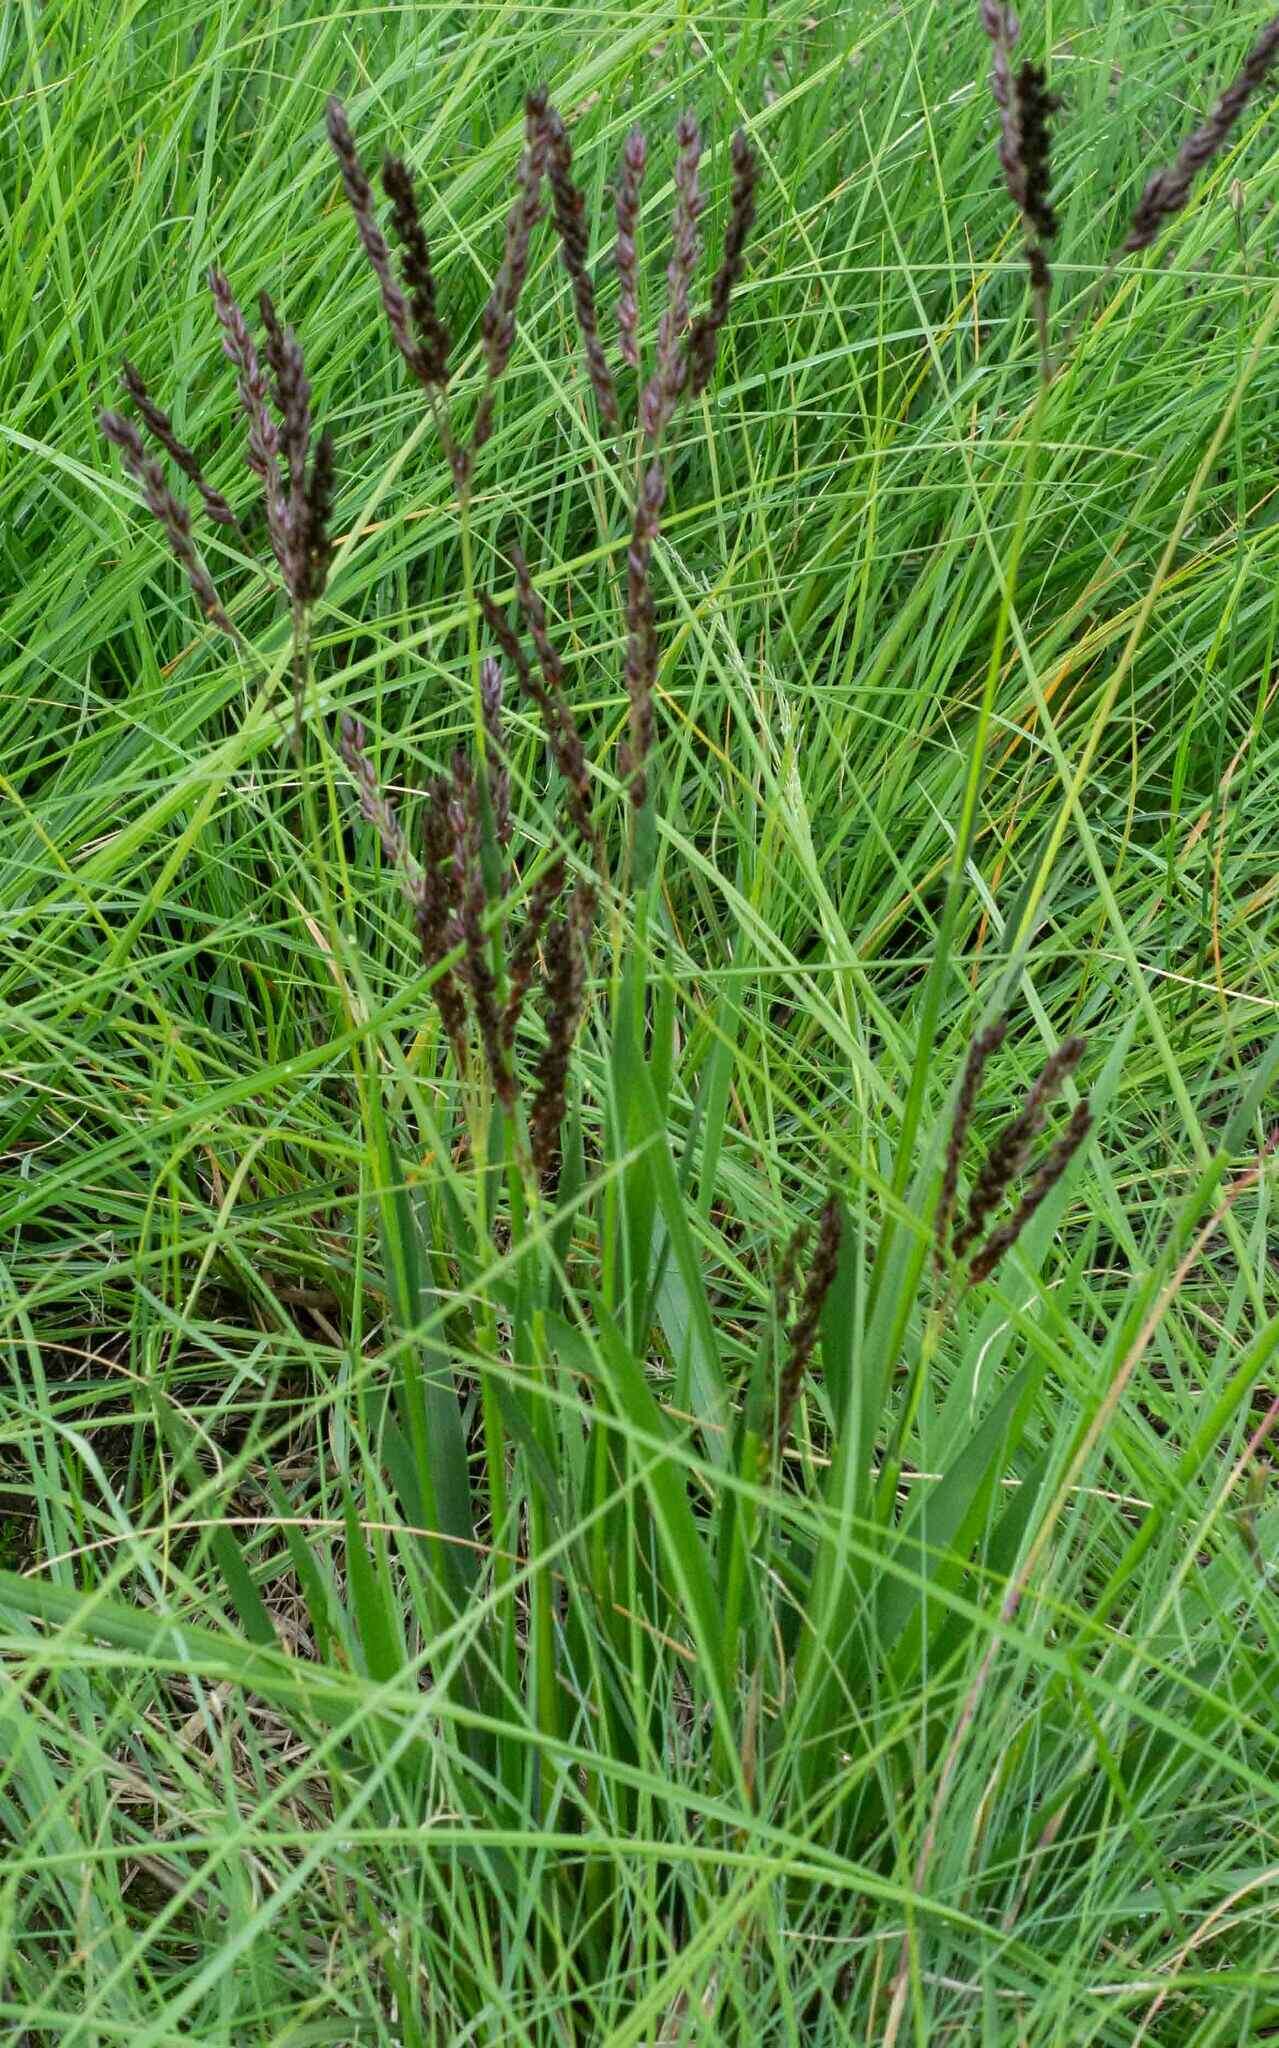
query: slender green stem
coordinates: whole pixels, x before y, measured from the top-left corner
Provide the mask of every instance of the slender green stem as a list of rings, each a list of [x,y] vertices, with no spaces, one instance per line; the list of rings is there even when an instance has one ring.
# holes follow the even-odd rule
[[[944,902],[920,1004],[914,1058],[890,1186],[894,1204],[886,1210],[872,1282],[871,1302],[885,1275],[898,1226],[896,1206],[903,1199],[917,1164],[917,1142],[946,979],[951,967],[951,951],[966,887],[966,868],[974,839],[989,735],[1035,485],[1049,386],[1041,381],[1032,412],[1008,556],[969,755]]]

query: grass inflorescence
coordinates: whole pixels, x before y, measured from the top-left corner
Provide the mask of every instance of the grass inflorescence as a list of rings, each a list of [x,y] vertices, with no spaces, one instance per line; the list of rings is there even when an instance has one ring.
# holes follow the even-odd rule
[[[1198,44],[1180,20],[974,4],[944,25],[895,9],[746,8],[729,31],[640,8],[600,26],[564,10],[281,17],[107,16],[79,0],[34,16],[9,89],[14,293],[4,525],[12,624],[0,830],[6,1017],[3,1548],[0,2011],[15,2040],[573,2044],[1261,2040],[1275,2025],[1266,1842],[1274,1772],[1272,1139],[1270,445],[1270,27],[1224,19]]]

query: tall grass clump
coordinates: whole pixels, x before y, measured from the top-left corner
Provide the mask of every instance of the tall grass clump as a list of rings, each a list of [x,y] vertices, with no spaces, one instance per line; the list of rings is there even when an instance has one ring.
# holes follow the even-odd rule
[[[1194,730],[1232,632],[1271,689],[1266,515],[1220,475],[1250,442],[1279,301],[1250,270],[1221,340],[1176,268],[1133,263],[1174,219],[1205,240],[1194,181],[1225,166],[1279,49],[1274,24],[1160,172],[1122,160],[1101,206],[1073,149],[1090,77],[1068,41],[983,0],[952,31],[963,68],[899,151],[899,25],[865,17],[858,63],[823,19],[768,16],[676,92],[665,38],[556,62],[519,104],[497,28],[450,55],[449,128],[377,148],[410,59],[343,101],[332,38],[306,66],[305,168],[276,235],[264,171],[250,221],[191,188],[210,303],[183,309],[171,374],[141,297],[116,390],[96,361],[101,490],[139,496],[164,550],[158,570],[113,534],[93,572],[133,626],[93,656],[149,731],[4,771],[24,839],[5,883],[28,945],[14,968],[13,1238],[2,1255],[20,1550],[0,1560],[6,1658],[0,2012],[16,2040],[590,2044],[1260,2040],[1279,2020],[1271,1949],[1276,1603],[1266,1447],[1274,1426],[1269,1013],[1266,840],[1230,838],[1230,784],[1269,743],[1232,684],[1211,747]],[[1212,363],[1216,407],[1139,464],[1169,306]],[[854,181],[826,141],[851,150],[869,110],[893,124]]]

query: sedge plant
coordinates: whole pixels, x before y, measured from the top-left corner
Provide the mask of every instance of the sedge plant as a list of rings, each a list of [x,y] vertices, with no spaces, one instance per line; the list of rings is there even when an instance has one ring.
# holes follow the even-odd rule
[[[734,1003],[695,1018],[665,964],[660,563],[683,431],[699,433],[766,197],[758,152],[744,133],[729,144],[718,252],[703,270],[707,151],[691,113],[674,124],[665,301],[653,323],[643,254],[658,147],[633,127],[616,172],[613,327],[588,233],[593,210],[564,118],[535,90],[470,382],[412,170],[388,155],[379,203],[346,108],[330,102],[326,132],[366,267],[367,295],[444,455],[461,544],[462,740],[419,785],[393,789],[383,766],[395,739],[348,708],[324,726],[342,679],[318,674],[341,485],[338,440],[313,431],[309,369],[296,335],[262,296],[260,344],[221,270],[210,276],[258,504],[218,488],[132,363],[123,384],[141,423],[112,409],[101,420],[213,630],[257,665],[241,619],[268,568],[290,640],[283,720],[295,765],[314,749],[346,807],[289,821],[317,867],[330,836],[376,846],[416,957],[393,1014],[352,1030],[348,1107],[364,1154],[353,1273],[321,1303],[353,1394],[324,1517],[292,1513],[289,1467],[216,1456],[176,1401],[157,1411],[171,1479],[208,1518],[221,1621],[213,1627],[109,1577],[92,1588],[4,1573],[5,1607],[182,1677],[204,1732],[212,1696],[256,1701],[302,1741],[261,1793],[286,1815],[294,1897],[324,1863],[330,1811],[350,1842],[401,1843],[421,1872],[420,1917],[386,1925],[361,1877],[342,1901],[373,1946],[376,1995],[407,2039],[464,2038],[520,1979],[520,2039],[758,2039],[763,1985],[790,1980],[778,1928],[850,1944],[867,1900],[906,1900],[908,1925],[859,1979],[870,2038],[894,2039],[984,1912],[953,1863],[935,1899],[937,1843],[1004,1644],[1011,1650],[1064,1513],[1194,1265],[1231,1233],[1263,1170],[1228,1171],[1251,1136],[1270,1065],[1262,1062],[1188,1190],[1167,1242],[1103,1328],[1070,1322],[1099,1242],[1075,1194],[1121,1081],[1124,1041],[1103,1054],[1071,1028],[1029,1062],[1015,1004],[1030,954],[1019,941],[972,1015],[950,1115],[929,1123],[939,1024],[978,826],[997,682],[1016,621],[1019,562],[1046,424],[1069,368],[1052,353],[1050,124],[1060,113],[1044,66],[1014,68],[1012,11],[982,4],[973,27],[994,45],[1000,165],[1023,233],[1040,367],[982,700],[916,1020],[918,1038],[892,1157],[860,1178],[820,1160],[799,1223],[748,1270],[750,1315],[725,1301],[720,1274],[736,1228],[713,1170],[739,1085]],[[1200,1672],[1174,1665],[1170,1614],[1157,1608],[1141,1649],[1106,1634],[1133,1557],[1152,1549],[1242,1413],[1275,1337],[1265,1322],[1160,1481],[1115,1519],[1124,1541],[1080,1631],[1107,1684],[1067,1767],[1045,1772],[1029,1824],[1016,1801],[1023,1758],[1064,1742],[1079,1673],[1060,1657],[967,1819],[998,1865],[1029,1826],[1035,1856],[1065,1873],[1105,1799],[1164,1784],[1178,1714],[1207,1750],[1217,1727]],[[541,234],[555,237],[581,369],[569,401],[590,416],[603,549],[616,575],[617,731],[576,699],[567,592],[553,618],[533,532],[511,533],[484,491]],[[1178,212],[1267,72],[1276,38],[1267,30],[1216,113],[1141,200],[1129,240]],[[775,2038],[836,2037],[852,1964],[813,1962]],[[358,986],[371,906],[356,899],[349,923],[326,901],[325,953],[343,986]],[[1008,1904],[990,1996],[1036,1970],[1024,1891]],[[215,574],[145,432],[197,496],[238,568]],[[188,1943],[208,1885],[195,1868],[156,1907],[155,1926]],[[1244,1641],[1233,1677],[1241,1718],[1265,1698],[1268,1647]],[[1050,1389],[1104,1390],[1077,1428],[1042,1439]],[[84,1923],[82,1952],[102,1955],[105,2006],[126,1965],[108,1925]],[[529,804],[516,724],[533,713],[543,804]],[[164,2003],[173,2029],[202,1998],[203,1956]],[[265,1538],[245,1536],[226,1489],[253,1487]],[[293,1959],[257,1989],[264,2013],[295,1997]],[[916,1783],[927,1788],[912,1855],[895,1854]],[[696,1031],[695,1084],[680,1103],[676,1053]],[[1240,1529],[1253,1575],[1261,1542],[1254,1487]]]

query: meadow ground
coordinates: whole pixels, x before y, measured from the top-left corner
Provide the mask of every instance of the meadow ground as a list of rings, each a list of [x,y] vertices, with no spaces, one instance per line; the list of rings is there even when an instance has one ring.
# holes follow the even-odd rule
[[[1046,396],[977,9],[923,1],[405,5],[329,13],[310,1],[16,0],[0,17],[0,598],[0,1636],[0,2042],[134,2048],[500,2043],[1242,2043],[1279,2031],[1279,1625],[1268,1435],[1279,1411],[1267,1134],[1279,1115],[1275,724],[1279,452],[1279,132],[1264,88],[1158,243],[1102,276],[1144,187],[1237,69],[1264,18],[1253,6],[1042,0],[1022,26],[1056,93],[1053,381]],[[662,308],[676,111],[700,114],[708,248],[723,235],[734,126],[757,152],[758,217],[715,383],[679,414],[653,580],[660,650],[646,845],[630,860],[620,784],[630,446],[600,429],[550,224],[542,224],[465,532],[426,405],[395,356],[324,137],[325,96],[341,92],[371,160],[389,145],[413,165],[455,346],[455,414],[470,419],[527,89],[542,81],[570,124],[608,347],[614,348],[613,180],[628,127],[648,128],[640,334],[650,348]],[[558,639],[608,853],[558,1186],[532,1187],[475,1060],[460,1081],[394,877],[334,742],[346,711],[415,833],[421,788],[475,732],[476,591],[510,602],[509,538],[523,538]],[[289,619],[247,547],[215,528],[201,540],[243,640],[207,628],[96,420],[127,352],[237,510],[255,491],[205,276],[216,261],[248,308],[266,286],[303,338],[316,413],[335,433],[337,558],[315,615],[301,754],[288,745]],[[958,1196],[1047,1056],[1071,1033],[1089,1041],[1042,1143],[1087,1099],[1092,1129],[989,1279],[937,1278],[929,1238],[959,1081],[978,1027],[1008,1012],[978,1095]],[[533,706],[507,689],[518,895],[565,836],[565,797]],[[812,1237],[786,1310],[782,1250],[836,1190],[842,1243],[815,1350],[796,1360]],[[531,1009],[520,1073],[546,1063]]]

